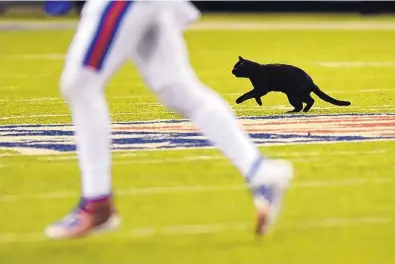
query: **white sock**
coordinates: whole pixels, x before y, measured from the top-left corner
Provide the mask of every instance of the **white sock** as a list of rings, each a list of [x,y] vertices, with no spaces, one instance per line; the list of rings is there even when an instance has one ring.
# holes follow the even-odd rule
[[[79,80],[73,80],[71,75],[71,81],[65,83],[62,90],[68,102],[72,113],[72,117],[76,132],[75,136],[77,144],[77,155],[78,155],[82,181],[82,194],[84,198],[91,198],[100,197],[110,194],[111,190],[111,123],[110,116],[103,90],[103,83],[98,81],[92,72],[87,71],[82,74],[74,75]]]

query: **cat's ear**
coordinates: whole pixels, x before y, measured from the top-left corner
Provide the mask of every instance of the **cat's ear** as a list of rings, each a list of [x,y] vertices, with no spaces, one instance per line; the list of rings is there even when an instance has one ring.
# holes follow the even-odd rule
[[[239,61],[243,61],[245,59],[241,57],[241,56],[237,57],[239,58]]]

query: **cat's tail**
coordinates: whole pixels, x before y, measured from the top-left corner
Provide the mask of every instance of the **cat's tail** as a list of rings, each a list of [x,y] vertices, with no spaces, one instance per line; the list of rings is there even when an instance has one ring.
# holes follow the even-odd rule
[[[327,102],[338,106],[347,106],[351,105],[351,102],[347,101],[338,100],[334,98],[331,97],[322,91],[317,85],[313,84],[313,86],[312,90],[318,97]]]

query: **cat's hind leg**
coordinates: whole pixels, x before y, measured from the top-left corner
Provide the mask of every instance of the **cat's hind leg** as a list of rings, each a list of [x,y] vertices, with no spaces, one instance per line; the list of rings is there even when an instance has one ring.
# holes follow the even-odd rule
[[[303,105],[302,101],[297,95],[293,94],[288,94],[290,95],[287,95],[289,103],[294,107],[294,109],[290,111],[287,111],[287,113],[296,113],[302,111],[303,107]]]
[[[312,95],[307,95],[307,98],[303,101],[307,104],[306,105],[303,110],[303,112],[308,112],[311,108],[315,102],[315,100],[310,96]]]

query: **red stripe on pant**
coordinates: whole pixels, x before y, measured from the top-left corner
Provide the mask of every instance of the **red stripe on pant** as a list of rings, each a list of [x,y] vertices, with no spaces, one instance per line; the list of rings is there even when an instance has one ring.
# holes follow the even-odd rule
[[[109,47],[109,45],[113,37],[113,33],[117,26],[119,20],[126,7],[127,9],[127,2],[123,1],[116,1],[111,4],[111,6],[104,16],[103,15],[102,27],[100,31],[97,35],[91,56],[87,64],[87,65],[92,66],[97,69],[99,68],[100,62],[106,51]]]

